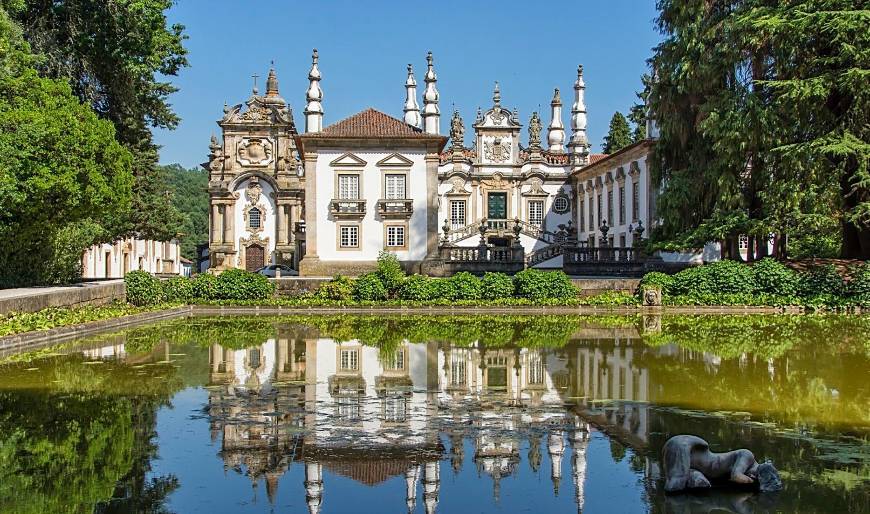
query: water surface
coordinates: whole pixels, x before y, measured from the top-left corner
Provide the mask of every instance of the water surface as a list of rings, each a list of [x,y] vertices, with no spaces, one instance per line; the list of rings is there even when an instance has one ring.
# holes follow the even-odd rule
[[[0,361],[0,513],[297,512],[869,512],[870,501],[870,318],[857,316],[574,316],[388,317],[313,316],[272,318],[191,318],[96,337]],[[717,490],[703,495],[663,496],[659,450],[670,435],[700,434],[718,451],[747,446],[760,460],[771,459],[782,472],[786,490],[774,495]]]

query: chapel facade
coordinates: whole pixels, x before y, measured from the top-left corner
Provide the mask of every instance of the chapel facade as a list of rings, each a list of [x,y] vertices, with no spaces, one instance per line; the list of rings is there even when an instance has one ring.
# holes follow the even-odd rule
[[[324,99],[317,50],[313,51],[302,131],[297,131],[291,106],[280,96],[275,69],[270,70],[264,96],[256,88],[246,103],[224,108],[220,137],[212,137],[208,162],[211,230],[209,249],[212,268],[256,270],[268,264],[287,264],[307,276],[355,275],[373,269],[380,251],[394,253],[408,271],[440,276],[457,271],[457,264],[502,261],[526,266],[561,268],[564,241],[581,244],[598,242],[597,228],[604,221],[599,214],[592,225],[586,216],[590,203],[605,201],[588,190],[590,174],[582,172],[606,156],[589,153],[583,67],[578,66],[570,113],[570,138],[565,130],[561,92],[554,89],[546,129],[540,113],[533,112],[524,126],[517,111],[504,104],[496,82],[490,108],[479,110],[469,123],[471,146],[465,145],[466,121],[454,110],[442,136],[440,102],[433,56],[428,53],[420,108],[414,69],[408,64],[402,119],[370,108],[329,125],[324,125]],[[643,208],[636,220],[647,226],[655,214]],[[636,187],[648,187],[649,180],[636,178]],[[646,164],[629,169],[646,174]]]

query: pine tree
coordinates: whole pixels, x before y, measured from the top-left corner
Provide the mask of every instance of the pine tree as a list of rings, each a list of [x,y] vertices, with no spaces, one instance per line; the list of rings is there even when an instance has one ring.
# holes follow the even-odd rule
[[[619,112],[615,112],[611,119],[608,134],[604,137],[603,152],[609,154],[616,152],[632,143],[630,127],[624,115]]]
[[[766,242],[768,234],[829,235],[830,220],[839,223],[844,257],[870,258],[870,86],[870,33],[867,12],[857,0],[798,0],[787,2],[764,0],[737,0],[726,2],[692,2],[660,0],[658,24],[664,36],[651,61],[656,79],[647,90],[661,132],[652,162],[654,176],[666,184],[657,206],[664,223],[652,235],[660,245],[688,246],[718,239],[725,243],[726,252],[735,257],[737,236],[742,233]],[[786,256],[785,245],[775,244],[776,256]],[[759,251],[765,253],[767,244],[758,244]]]

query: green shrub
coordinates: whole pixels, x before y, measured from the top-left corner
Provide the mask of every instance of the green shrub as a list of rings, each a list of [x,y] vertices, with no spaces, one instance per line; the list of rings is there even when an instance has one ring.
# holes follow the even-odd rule
[[[850,270],[851,279],[849,281],[846,288],[847,293],[851,301],[863,307],[870,307],[870,263],[865,262],[861,265],[855,267]]]
[[[137,306],[143,306],[155,304],[160,302],[162,297],[162,289],[159,279],[145,271],[137,270],[126,273],[125,277],[126,297],[128,302]]]
[[[174,277],[161,282],[163,300],[167,302],[178,302],[187,303],[193,299],[193,281],[185,277]]]
[[[320,285],[314,294],[315,298],[340,301],[347,301],[352,299],[353,295],[353,281],[348,277],[338,274],[329,281]]]
[[[481,298],[481,280],[469,272],[459,272],[448,279],[451,287],[451,296],[445,299],[462,300],[476,300]]]
[[[564,299],[575,298],[578,292],[567,275],[561,271],[554,271],[546,272],[530,268],[517,273],[514,277],[514,290],[517,297],[535,300],[548,299]]]
[[[400,289],[406,278],[406,275],[400,264],[396,255],[391,253],[382,251],[378,256],[376,272],[387,292],[389,297],[393,298],[397,296]]]
[[[489,300],[493,300],[511,298],[514,292],[514,287],[512,278],[505,274],[501,273],[486,272],[481,280],[481,298]]]
[[[270,298],[274,292],[274,286],[265,276],[247,271],[242,269],[231,269],[225,271],[218,275],[215,282],[214,295],[214,299],[231,300],[257,300]]]
[[[402,286],[399,293],[400,298],[404,300],[417,301],[428,301],[436,298],[439,279],[433,279],[424,275],[415,274],[406,278]]]
[[[639,285],[643,288],[643,286],[655,286],[660,288],[664,294],[668,294],[670,288],[674,280],[672,276],[661,272],[649,272],[644,275],[641,280]]]
[[[720,294],[752,294],[756,289],[754,277],[751,267],[732,260],[725,260],[683,270],[674,275],[672,284],[668,288],[669,293],[674,296],[700,296]]]
[[[377,272],[363,274],[354,281],[353,288],[353,297],[358,301],[381,301],[387,299],[387,290]]]
[[[211,300],[216,299],[216,286],[217,278],[215,275],[208,273],[202,273],[195,276],[191,281],[191,297],[200,300]]]
[[[799,294],[803,297],[809,299],[816,299],[824,303],[830,303],[827,301],[833,297],[843,296],[845,289],[845,285],[843,280],[833,265],[828,264],[811,268],[801,274],[799,281]]]
[[[797,292],[799,279],[798,274],[788,267],[772,258],[767,257],[753,264],[752,270],[756,288],[756,292],[784,296],[794,296]]]

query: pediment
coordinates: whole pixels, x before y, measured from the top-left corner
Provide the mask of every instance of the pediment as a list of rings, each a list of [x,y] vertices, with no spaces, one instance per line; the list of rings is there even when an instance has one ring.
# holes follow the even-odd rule
[[[377,162],[377,166],[384,167],[409,167],[413,165],[413,161],[402,155],[398,153],[394,153]]]
[[[346,153],[330,162],[330,166],[345,166],[360,167],[364,166],[368,163],[359,157],[351,153]]]

